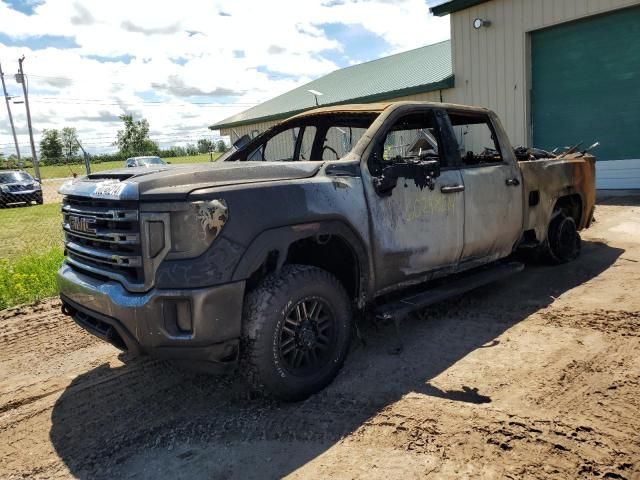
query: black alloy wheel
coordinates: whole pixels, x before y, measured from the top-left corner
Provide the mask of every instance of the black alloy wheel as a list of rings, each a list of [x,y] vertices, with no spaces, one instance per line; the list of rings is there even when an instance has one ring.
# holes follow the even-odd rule
[[[330,273],[317,267],[305,265],[285,265],[279,273],[273,273],[265,278],[246,296],[243,317],[242,361],[243,372],[253,387],[281,399],[289,401],[301,400],[322,389],[330,383],[338,373],[344,362],[348,352],[352,329],[351,301],[339,280]]]
[[[326,301],[318,297],[304,298],[294,305],[285,315],[285,319],[282,325],[279,343],[279,354],[284,366],[288,369],[291,374],[302,376],[310,372],[316,371],[330,361],[331,355],[336,346],[335,323],[335,316]]]

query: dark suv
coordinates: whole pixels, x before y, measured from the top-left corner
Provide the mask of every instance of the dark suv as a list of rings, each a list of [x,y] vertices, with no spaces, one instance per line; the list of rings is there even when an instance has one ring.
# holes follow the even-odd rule
[[[38,204],[43,204],[43,197],[41,184],[27,172],[16,170],[9,170],[5,171],[0,171],[0,206],[7,206],[17,204],[26,204],[28,205],[34,202]]]

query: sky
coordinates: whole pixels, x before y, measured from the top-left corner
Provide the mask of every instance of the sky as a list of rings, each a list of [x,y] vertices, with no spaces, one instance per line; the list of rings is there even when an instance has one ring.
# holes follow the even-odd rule
[[[163,147],[195,143],[200,138],[216,139],[216,135],[207,126],[337,69],[444,40],[450,37],[449,19],[431,16],[429,7],[443,0],[182,0],[178,2],[137,0],[0,0],[0,62],[4,74],[22,155],[31,156],[22,87],[15,79],[19,59],[23,54],[36,144],[43,129],[75,127],[85,148],[92,153],[115,151],[113,143],[121,126],[119,115],[126,114],[149,120],[151,137]],[[15,151],[4,100],[0,106],[0,151],[7,156]]]

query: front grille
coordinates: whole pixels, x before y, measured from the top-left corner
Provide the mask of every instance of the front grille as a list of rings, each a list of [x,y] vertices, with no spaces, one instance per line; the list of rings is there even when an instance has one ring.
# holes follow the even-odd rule
[[[140,225],[140,216],[137,202],[125,201],[101,200],[84,197],[65,196],[62,204],[63,224],[67,262],[73,267],[106,278],[119,280],[127,284],[143,284],[145,280]]]
[[[8,187],[9,192],[16,192],[29,191],[34,189],[34,185],[32,184],[24,184],[26,185],[18,184],[9,184]]]

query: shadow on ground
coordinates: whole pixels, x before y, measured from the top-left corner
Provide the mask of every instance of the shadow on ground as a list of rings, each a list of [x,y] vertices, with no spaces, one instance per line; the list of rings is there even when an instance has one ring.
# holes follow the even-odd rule
[[[552,302],[553,298],[595,277],[612,265],[624,251],[602,243],[584,242],[582,257],[573,263],[556,267],[531,266],[518,276],[486,287],[435,307],[424,321],[409,320],[403,324],[404,352],[396,357],[386,353],[393,340],[391,326],[379,330],[365,326],[366,345],[355,345],[343,371],[330,387],[304,402],[293,404],[284,404],[264,399],[251,399],[244,383],[236,377],[216,378],[183,372],[166,363],[147,359],[137,360],[118,368],[103,365],[76,378],[54,405],[50,437],[55,449],[72,474],[80,478],[113,477],[158,478],[277,478],[287,475],[317,457],[380,410],[411,391],[459,402],[489,403],[492,399],[482,393],[483,385],[461,385],[459,390],[442,391],[428,382],[476,349],[497,347],[497,338],[506,330]]]

